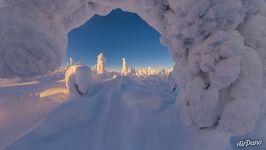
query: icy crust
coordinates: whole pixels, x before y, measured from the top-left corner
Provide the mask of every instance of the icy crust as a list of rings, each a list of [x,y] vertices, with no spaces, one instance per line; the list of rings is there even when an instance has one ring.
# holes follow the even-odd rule
[[[221,129],[236,134],[241,134],[250,130],[255,123],[260,111],[253,111],[256,107],[256,103],[261,106],[262,102],[263,84],[265,74],[266,38],[265,33],[266,29],[266,2],[262,0],[81,0],[77,1],[73,0],[7,0],[4,8],[1,2],[0,17],[0,68],[0,76],[9,78],[14,76],[27,77],[45,73],[58,67],[64,58],[67,42],[67,32],[81,25],[95,14],[106,15],[113,9],[117,8],[136,13],[161,34],[160,42],[167,46],[173,59],[176,64],[174,68],[176,80],[181,91],[178,101],[184,117],[187,122],[200,128],[213,127],[217,126]],[[239,111],[232,111],[238,104],[245,108],[250,102],[253,106],[246,110],[253,114],[253,119]],[[248,125],[240,126],[244,119]],[[228,116],[239,116],[229,120]],[[235,124],[229,129],[229,123]],[[249,103],[239,102],[243,100]],[[243,97],[239,96],[243,92]]]

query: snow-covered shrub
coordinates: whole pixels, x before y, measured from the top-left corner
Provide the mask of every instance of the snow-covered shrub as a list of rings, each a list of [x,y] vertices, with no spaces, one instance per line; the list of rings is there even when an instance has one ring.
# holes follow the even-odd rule
[[[72,65],[66,70],[65,77],[67,90],[69,91],[70,95],[79,95],[83,96],[87,94],[88,94],[89,91],[93,89],[93,82],[94,78],[93,74],[91,70],[88,66],[82,65]]]

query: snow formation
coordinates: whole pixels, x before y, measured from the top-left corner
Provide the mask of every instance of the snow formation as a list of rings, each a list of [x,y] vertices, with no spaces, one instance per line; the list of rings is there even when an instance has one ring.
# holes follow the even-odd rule
[[[266,34],[266,0],[78,0],[7,0],[4,8],[1,2],[0,15],[0,77],[10,78],[15,76],[26,77],[42,74],[59,67],[64,58],[67,44],[67,33],[84,23],[95,14],[104,15],[108,14],[112,9],[117,8],[136,13],[161,34],[160,42],[169,48],[171,56],[175,63],[174,71],[176,71],[175,77],[180,89],[180,93],[177,101],[185,124],[196,126],[200,128],[213,127],[235,134],[242,134],[252,129],[260,113],[259,106],[266,106],[263,100],[263,92],[266,85],[266,50]],[[249,104],[253,107],[246,109],[245,116],[241,110],[245,109]],[[239,107],[241,111],[235,111]]]
[[[104,53],[100,53],[97,57],[97,59],[96,70],[98,74],[102,74],[106,72],[105,64],[106,60],[103,54]]]
[[[82,65],[78,64],[80,65],[73,65],[69,67],[66,71],[65,75],[66,85],[68,91],[70,95],[79,95],[83,96],[93,89],[93,74],[91,70],[88,66]]]

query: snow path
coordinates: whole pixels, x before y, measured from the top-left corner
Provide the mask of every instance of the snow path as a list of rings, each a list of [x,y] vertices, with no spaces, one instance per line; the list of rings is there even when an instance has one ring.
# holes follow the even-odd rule
[[[158,78],[138,79],[119,76],[113,79],[97,81],[93,89],[87,97],[67,97],[64,93],[64,82],[55,82],[40,81],[40,83],[23,85],[23,91],[15,90],[20,93],[13,97],[11,92],[6,94],[1,100],[1,104],[0,111],[6,111],[6,118],[4,113],[0,113],[2,118],[1,123],[0,134],[1,138],[0,149],[15,150],[57,150],[61,149],[68,150],[137,150],[196,149],[203,150],[210,149],[223,150],[231,146],[229,142],[230,136],[210,129],[200,130],[195,127],[186,127],[182,125],[178,110],[175,103],[176,94],[169,87],[167,82]],[[7,91],[15,87],[4,86],[0,91]],[[19,99],[23,94],[26,95],[21,102]],[[36,92],[39,97],[33,94]],[[18,111],[13,112],[14,108]]]
[[[147,130],[148,126],[142,126],[142,124],[149,124],[155,121],[160,124],[164,124],[163,117],[160,117],[160,112],[164,111],[166,107],[170,106],[174,104],[175,96],[166,84],[158,83],[152,80],[148,81],[140,81],[125,77],[120,77],[110,80],[98,82],[95,86],[95,91],[92,91],[90,97],[80,98],[75,98],[75,100],[64,103],[50,113],[46,119],[41,124],[26,135],[8,147],[8,149],[39,149],[37,150],[46,149],[122,149],[136,149],[146,147],[143,143],[133,143],[130,141],[139,141],[135,139],[143,138],[143,142],[148,139],[141,134],[139,135],[137,131],[140,130],[147,136],[153,132]],[[153,147],[152,143],[148,143],[147,147]],[[164,132],[164,135],[172,134],[174,133]],[[173,113],[171,116],[176,117]],[[171,138],[167,140],[171,142]],[[154,116],[153,118],[154,114],[159,114]],[[159,139],[153,139],[156,141]],[[165,113],[170,113],[166,111]]]
[[[65,91],[65,81],[60,77],[52,77],[37,78],[37,79],[29,82],[9,81],[0,82],[0,149],[21,150],[60,150],[58,149],[71,150],[75,149],[82,150],[162,150],[168,149],[195,150],[205,150],[214,149],[218,150],[231,149],[237,149],[234,144],[240,139],[258,138],[266,140],[264,127],[266,123],[265,115],[261,120],[254,131],[244,136],[230,138],[230,135],[216,130],[208,129],[200,130],[194,127],[186,127],[182,125],[181,121],[175,100],[176,94],[170,89],[167,81],[157,78],[137,79],[129,77],[117,77],[113,79],[97,81],[93,89],[87,97],[68,97]],[[265,148],[265,144],[258,148]]]

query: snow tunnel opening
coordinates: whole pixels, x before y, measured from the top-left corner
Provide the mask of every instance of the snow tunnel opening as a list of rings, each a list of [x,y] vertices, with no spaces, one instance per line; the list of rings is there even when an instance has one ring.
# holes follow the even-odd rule
[[[221,107],[220,103],[224,98],[228,101],[223,109],[218,128],[236,134],[245,133],[253,128],[260,113],[260,105],[266,106],[264,101],[265,73],[265,38],[266,4],[264,0],[259,0],[255,2],[251,0],[217,1],[208,0],[203,2],[195,0],[188,1],[164,0],[89,0],[80,1],[68,0],[49,0],[31,1],[14,0],[5,1],[6,5],[1,5],[0,26],[0,50],[0,77],[10,78],[15,77],[31,77],[44,74],[59,67],[64,59],[67,47],[67,33],[76,28],[95,15],[105,15],[109,13],[115,8],[120,8],[127,11],[136,13],[161,34],[160,42],[168,47],[174,63],[175,78],[180,88],[180,96],[177,100],[184,116],[185,124],[201,127],[212,126],[217,120],[217,111]],[[206,77],[202,77],[201,72],[205,72]],[[186,106],[186,101],[190,102],[190,107]],[[210,82],[206,89],[205,82]],[[240,105],[242,110],[238,109]]]
[[[109,71],[120,72],[123,67],[122,63],[126,63],[127,68],[126,72],[131,73],[137,70],[137,74],[150,75],[160,72],[158,71],[170,71],[174,66],[167,48],[160,43],[161,34],[146,22],[137,14],[117,8],[103,15],[98,15],[96,14],[91,17],[83,24],[71,30],[68,34],[68,44],[63,65],[67,64],[70,58],[76,62],[80,62],[89,66],[93,69],[97,71],[97,63],[101,54],[104,60],[103,68]],[[98,70],[101,74],[104,70]]]

